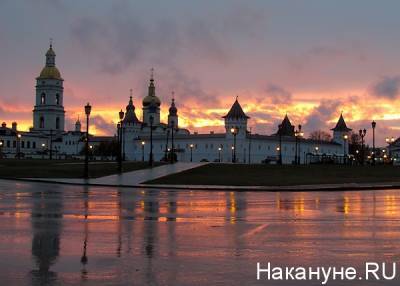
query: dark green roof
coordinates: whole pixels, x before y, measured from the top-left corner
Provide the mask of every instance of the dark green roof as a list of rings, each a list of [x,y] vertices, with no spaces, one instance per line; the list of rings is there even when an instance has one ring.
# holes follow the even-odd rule
[[[234,103],[229,111],[223,118],[232,119],[248,119],[251,118],[247,116],[244,112],[240,104],[239,103],[237,97]]]
[[[352,129],[348,128],[345,122],[342,114],[341,114],[339,119],[336,125],[333,129],[330,130],[334,131],[338,131],[347,132],[352,131]]]
[[[295,128],[291,123],[287,115],[288,114],[286,114],[282,122],[278,128],[278,130],[277,134],[283,136],[294,136],[295,134],[294,128],[295,130]]]

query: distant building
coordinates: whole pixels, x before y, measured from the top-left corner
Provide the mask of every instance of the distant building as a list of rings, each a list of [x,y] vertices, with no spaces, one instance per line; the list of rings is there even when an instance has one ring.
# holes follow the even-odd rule
[[[174,97],[169,108],[168,124],[160,122],[160,109],[161,101],[156,95],[155,81],[152,75],[149,86],[148,93],[143,100],[143,121],[139,120],[135,113],[135,108],[131,97],[126,108],[125,117],[122,122],[124,143],[123,151],[127,160],[149,160],[150,153],[151,137],[153,142],[153,157],[155,161],[164,160],[169,160],[173,154],[177,161],[187,161],[232,162],[236,158],[236,162],[245,163],[277,162],[281,159],[283,164],[291,164],[296,160],[302,164],[313,158],[307,156],[312,154],[342,157],[348,153],[348,140],[344,139],[344,135],[349,133],[352,129],[347,128],[342,115],[333,131],[333,141],[320,141],[296,137],[295,128],[286,115],[276,133],[271,135],[250,134],[247,124],[250,117],[246,115],[237,98],[228,113],[223,117],[225,124],[225,132],[221,133],[211,132],[207,134],[190,133],[187,129],[179,128],[179,117]],[[152,135],[150,135],[150,126],[154,127]]]
[[[333,129],[333,141],[319,141],[302,138],[296,131],[286,114],[276,133],[270,135],[252,134],[247,127],[250,117],[245,114],[237,98],[226,115],[222,116],[225,126],[225,132],[219,133],[210,132],[206,134],[190,133],[187,129],[179,127],[179,118],[177,105],[174,96],[168,110],[168,119],[166,123],[160,122],[161,100],[157,97],[155,81],[152,73],[147,92],[142,101],[142,120],[137,117],[131,94],[122,122],[123,156],[126,160],[149,160],[151,137],[153,142],[153,157],[155,161],[168,160],[173,156],[177,161],[213,161],[230,162],[234,161],[242,163],[281,162],[286,165],[297,161],[301,163],[309,162],[311,154],[342,157],[348,153],[348,140],[344,138],[351,130],[346,124],[341,114],[337,124]],[[10,129],[4,122],[0,129],[0,149],[3,156],[12,157],[19,153],[26,157],[40,157],[48,156],[51,150],[54,157],[72,157],[81,155],[84,145],[85,134],[82,130],[81,121],[77,120],[74,131],[65,131],[65,112],[63,102],[63,79],[60,72],[56,66],[56,54],[51,44],[46,54],[45,65],[36,79],[36,94],[33,112],[33,127],[27,132],[19,131],[15,122]],[[116,140],[113,136],[90,136],[90,143],[91,147]]]
[[[51,43],[46,55],[45,65],[36,79],[36,93],[35,102],[33,110],[33,126],[28,132],[17,130],[17,122],[13,122],[11,128],[7,127],[7,123],[3,122],[0,129],[0,150],[3,157],[13,158],[19,153],[21,157],[44,158],[48,158],[51,149],[54,158],[64,158],[68,156],[79,156],[84,146],[84,140],[85,134],[81,129],[81,124],[78,118],[74,131],[65,131],[65,112],[63,104],[63,79],[60,72],[56,66],[56,55]],[[114,137],[100,137],[90,136],[90,145],[94,147],[102,142],[114,140]]]

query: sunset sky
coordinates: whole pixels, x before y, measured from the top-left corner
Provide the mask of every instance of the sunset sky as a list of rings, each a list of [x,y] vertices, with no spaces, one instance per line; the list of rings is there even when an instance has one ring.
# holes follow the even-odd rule
[[[57,55],[56,64],[65,80],[64,105],[67,112],[67,129],[72,128],[74,122],[83,112],[83,106],[89,101],[93,107],[93,123],[97,134],[113,134],[119,110],[127,105],[131,87],[137,114],[141,118],[141,100],[146,94],[151,67],[155,69],[156,94],[162,99],[161,112],[165,121],[173,90],[175,94],[181,126],[198,132],[221,131],[223,126],[221,116],[225,114],[237,95],[245,111],[251,118],[249,124],[255,132],[265,134],[273,133],[286,112],[294,125],[302,124],[306,133],[319,129],[327,131],[334,126],[342,110],[350,129],[370,128],[372,119],[377,121],[378,143],[382,145],[386,136],[399,137],[400,124],[400,1],[350,0],[322,1],[318,0],[182,1],[121,1],[1,0],[0,6],[0,119],[9,125],[15,120],[23,130],[32,125],[32,112],[35,96],[35,79],[43,68],[50,37],[54,39],[54,49]],[[371,141],[372,133],[369,129],[367,142]]]

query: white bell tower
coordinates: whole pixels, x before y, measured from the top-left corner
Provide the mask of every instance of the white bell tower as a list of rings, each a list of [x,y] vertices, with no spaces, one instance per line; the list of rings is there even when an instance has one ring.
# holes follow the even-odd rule
[[[56,55],[52,47],[52,42],[50,42],[50,46],[46,54],[46,63],[40,74],[36,79],[36,100],[33,112],[33,131],[39,131],[47,134],[51,132],[55,134],[63,132],[65,127],[65,113],[63,105],[63,80],[59,71],[55,65],[55,59]]]

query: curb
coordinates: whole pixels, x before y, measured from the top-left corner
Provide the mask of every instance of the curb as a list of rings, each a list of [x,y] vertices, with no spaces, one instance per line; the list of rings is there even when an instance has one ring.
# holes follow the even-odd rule
[[[242,191],[240,192],[251,191],[278,192],[284,191],[285,192],[298,192],[305,191],[309,192],[320,191],[350,191],[394,189],[400,189],[400,183],[395,182],[362,184],[355,183],[335,184],[306,185],[284,186],[237,186],[203,185],[168,185],[146,184],[124,185],[123,184],[117,185],[90,183],[84,183],[39,179],[17,178],[0,178],[1,180],[14,181],[32,182],[52,184],[72,185],[81,186],[109,187],[126,188],[164,189],[175,190],[186,190],[209,191]]]

